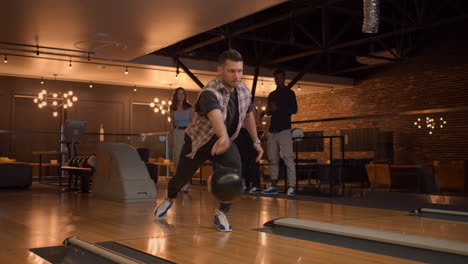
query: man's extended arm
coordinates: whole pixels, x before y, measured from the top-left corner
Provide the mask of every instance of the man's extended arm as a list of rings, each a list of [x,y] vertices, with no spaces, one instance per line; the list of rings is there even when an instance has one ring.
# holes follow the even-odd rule
[[[249,133],[251,137],[254,142],[259,141],[256,127],[255,118],[252,110],[251,112],[247,113],[246,117],[245,117],[243,125]],[[260,160],[263,155],[263,150],[260,144],[256,143],[254,143],[254,147],[258,154],[256,158],[256,163]]]
[[[217,109],[214,109],[207,114],[207,116],[211,123],[213,129],[218,139],[215,143],[212,148],[211,154],[213,155],[217,155],[222,154],[230,147],[231,143],[230,139],[228,135],[226,127],[224,122],[223,117],[221,110]]]

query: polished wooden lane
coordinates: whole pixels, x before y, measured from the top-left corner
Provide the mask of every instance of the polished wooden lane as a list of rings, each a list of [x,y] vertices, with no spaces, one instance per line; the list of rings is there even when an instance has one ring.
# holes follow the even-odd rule
[[[144,239],[124,241],[120,243],[179,263],[302,263],[417,263],[411,261],[332,246],[289,238],[248,230],[239,230],[231,233],[212,232],[202,233],[190,236],[171,236],[163,238]]]
[[[408,216],[407,212],[294,200],[265,197],[244,196],[237,202],[228,216],[235,230],[230,234],[221,233],[212,228],[213,211],[218,204],[204,187],[193,187],[189,194],[181,194],[165,220],[157,220],[152,217],[153,203],[131,203],[127,204],[97,199],[91,194],[63,193],[54,186],[34,184],[30,191],[6,190],[0,191],[0,263],[47,263],[28,251],[29,248],[61,245],[62,241],[68,236],[77,236],[91,242],[116,241],[179,263],[377,263],[409,263],[408,261],[374,254],[252,231],[252,228],[262,227],[265,222],[278,217],[293,217],[400,232],[460,241],[468,242],[468,224],[443,220],[439,220]],[[163,179],[158,194],[158,201],[162,200],[165,188]]]

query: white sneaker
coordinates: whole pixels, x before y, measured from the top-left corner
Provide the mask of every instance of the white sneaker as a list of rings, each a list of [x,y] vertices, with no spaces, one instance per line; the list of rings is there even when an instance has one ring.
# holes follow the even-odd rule
[[[260,194],[261,190],[256,187],[252,187],[252,188],[249,192],[249,194],[253,195],[257,195]]]
[[[156,208],[155,207],[154,213],[154,217],[159,218],[161,218],[165,216],[170,208],[171,208],[174,202],[172,200],[172,202],[166,199]]]
[[[189,191],[190,183],[188,183],[182,188],[183,192],[188,193]]]
[[[289,187],[287,191],[287,195],[290,196],[296,196],[296,193],[294,188],[293,187]]]
[[[228,232],[232,231],[232,227],[229,223],[225,214],[221,211],[217,209],[215,211],[214,222],[213,226],[219,230],[219,231]]]

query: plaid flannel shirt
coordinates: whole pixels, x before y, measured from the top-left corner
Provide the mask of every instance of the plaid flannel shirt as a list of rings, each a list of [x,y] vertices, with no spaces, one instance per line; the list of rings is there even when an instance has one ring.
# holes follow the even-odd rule
[[[209,141],[215,133],[207,116],[201,116],[195,112],[194,118],[185,131],[192,141],[192,152],[186,156],[193,159],[198,149]],[[247,113],[248,108],[251,103],[251,95],[249,90],[245,84],[241,82],[234,88],[237,90],[238,98],[238,103],[239,119],[236,131],[231,137],[232,142],[237,137]],[[215,94],[219,102],[223,116],[223,119],[226,120],[227,113],[226,109],[230,98],[230,92],[222,83],[219,77],[213,80],[212,80],[203,88],[198,97],[205,91],[210,91]]]

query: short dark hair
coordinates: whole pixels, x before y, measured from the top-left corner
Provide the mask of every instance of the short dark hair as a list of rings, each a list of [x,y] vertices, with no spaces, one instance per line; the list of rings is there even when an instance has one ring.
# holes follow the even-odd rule
[[[274,76],[278,74],[281,74],[286,75],[286,74],[285,70],[284,70],[280,68],[279,68],[275,70],[273,74]]]
[[[223,52],[219,55],[218,61],[218,65],[223,65],[228,60],[239,62],[243,61],[242,55],[236,50],[234,49],[230,49]]]

